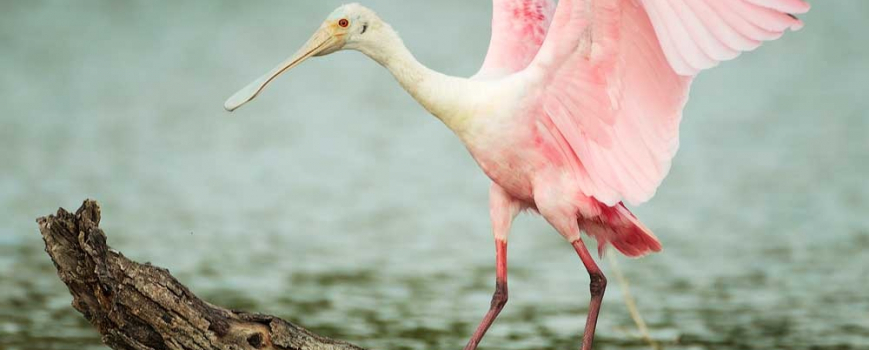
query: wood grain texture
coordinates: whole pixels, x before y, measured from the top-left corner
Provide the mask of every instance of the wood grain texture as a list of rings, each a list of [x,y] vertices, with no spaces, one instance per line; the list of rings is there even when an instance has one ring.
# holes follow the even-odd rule
[[[48,253],[57,269],[59,277],[68,287],[73,297],[72,305],[97,329],[106,345],[117,350],[200,350],[209,349],[232,350],[263,349],[347,350],[362,350],[352,344],[319,336],[291,323],[273,316],[228,310],[201,300],[171,275],[168,270],[147,264],[138,264],[107,246],[105,233],[99,228],[100,208],[97,202],[88,199],[74,215],[61,208],[56,214],[37,220]]]

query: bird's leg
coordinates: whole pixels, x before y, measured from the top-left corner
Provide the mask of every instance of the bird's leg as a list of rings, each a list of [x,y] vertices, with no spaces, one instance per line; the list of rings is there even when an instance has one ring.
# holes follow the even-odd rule
[[[583,334],[582,350],[591,350],[593,342],[596,325],[607,283],[607,279],[597,265],[581,239],[578,239],[572,243],[588,272],[590,277],[590,288],[591,298],[584,335]]]
[[[591,350],[597,321],[607,281],[602,272],[593,259],[581,238],[581,233],[575,205],[569,198],[563,195],[564,191],[560,188],[552,185],[552,180],[541,176],[544,181],[535,184],[535,204],[540,213],[566,240],[572,244],[586,268],[590,276],[590,286],[591,298],[582,346],[582,350]]]
[[[485,334],[502,310],[508,299],[507,274],[507,238],[513,220],[519,212],[521,205],[516,201],[498,185],[493,184],[490,191],[490,215],[492,222],[496,245],[496,286],[489,310],[469,341],[464,350],[475,350]]]
[[[506,254],[507,242],[504,240],[496,240],[496,287],[494,292],[489,310],[469,341],[463,350],[475,350],[485,334],[502,310],[508,299],[507,276]]]

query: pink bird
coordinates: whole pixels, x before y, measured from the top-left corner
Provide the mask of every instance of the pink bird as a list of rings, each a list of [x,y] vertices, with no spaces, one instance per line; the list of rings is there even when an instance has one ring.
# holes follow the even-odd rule
[[[574,247],[590,276],[591,300],[581,349],[591,349],[597,320],[607,281],[580,237],[582,231],[597,240],[600,253],[610,245],[627,256],[638,257],[662,250],[659,240],[622,203],[637,205],[650,200],[667,174],[679,144],[679,125],[692,81],[698,73],[760,46],[762,42],[779,38],[787,29],[798,30],[803,23],[791,14],[806,13],[811,6],[801,0],[560,0],[556,6],[554,0],[494,0],[492,39],[482,70],[471,78],[452,77],[431,70],[416,60],[393,29],[372,11],[355,3],[337,8],[297,54],[229,99],[224,107],[232,112],[254,98],[277,76],[313,56],[321,56],[342,50],[357,50],[383,65],[424,108],[452,129],[491,180],[490,213],[496,245],[496,287],[490,309],[464,349],[475,349],[507,301],[507,240],[513,219],[523,210],[537,211]]]

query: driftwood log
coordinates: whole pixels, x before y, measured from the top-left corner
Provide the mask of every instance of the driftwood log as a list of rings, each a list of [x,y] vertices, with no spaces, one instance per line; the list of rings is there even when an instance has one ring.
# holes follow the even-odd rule
[[[97,329],[106,345],[117,350],[190,350],[219,349],[223,350],[262,349],[340,350],[361,350],[358,346],[316,335],[296,325],[272,316],[229,310],[208,303],[198,298],[166,270],[149,264],[139,264],[110,249],[106,242],[106,234],[99,228],[100,208],[97,202],[88,199],[74,215],[60,208],[56,214],[37,219],[48,253],[56,266],[60,279],[67,285],[73,297],[72,305]]]

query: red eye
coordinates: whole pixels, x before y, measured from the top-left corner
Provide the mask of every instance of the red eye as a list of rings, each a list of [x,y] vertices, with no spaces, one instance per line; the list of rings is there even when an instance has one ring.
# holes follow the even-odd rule
[[[349,25],[350,24],[348,20],[346,19],[342,19],[340,20],[339,20],[338,24],[340,27],[347,28]]]

